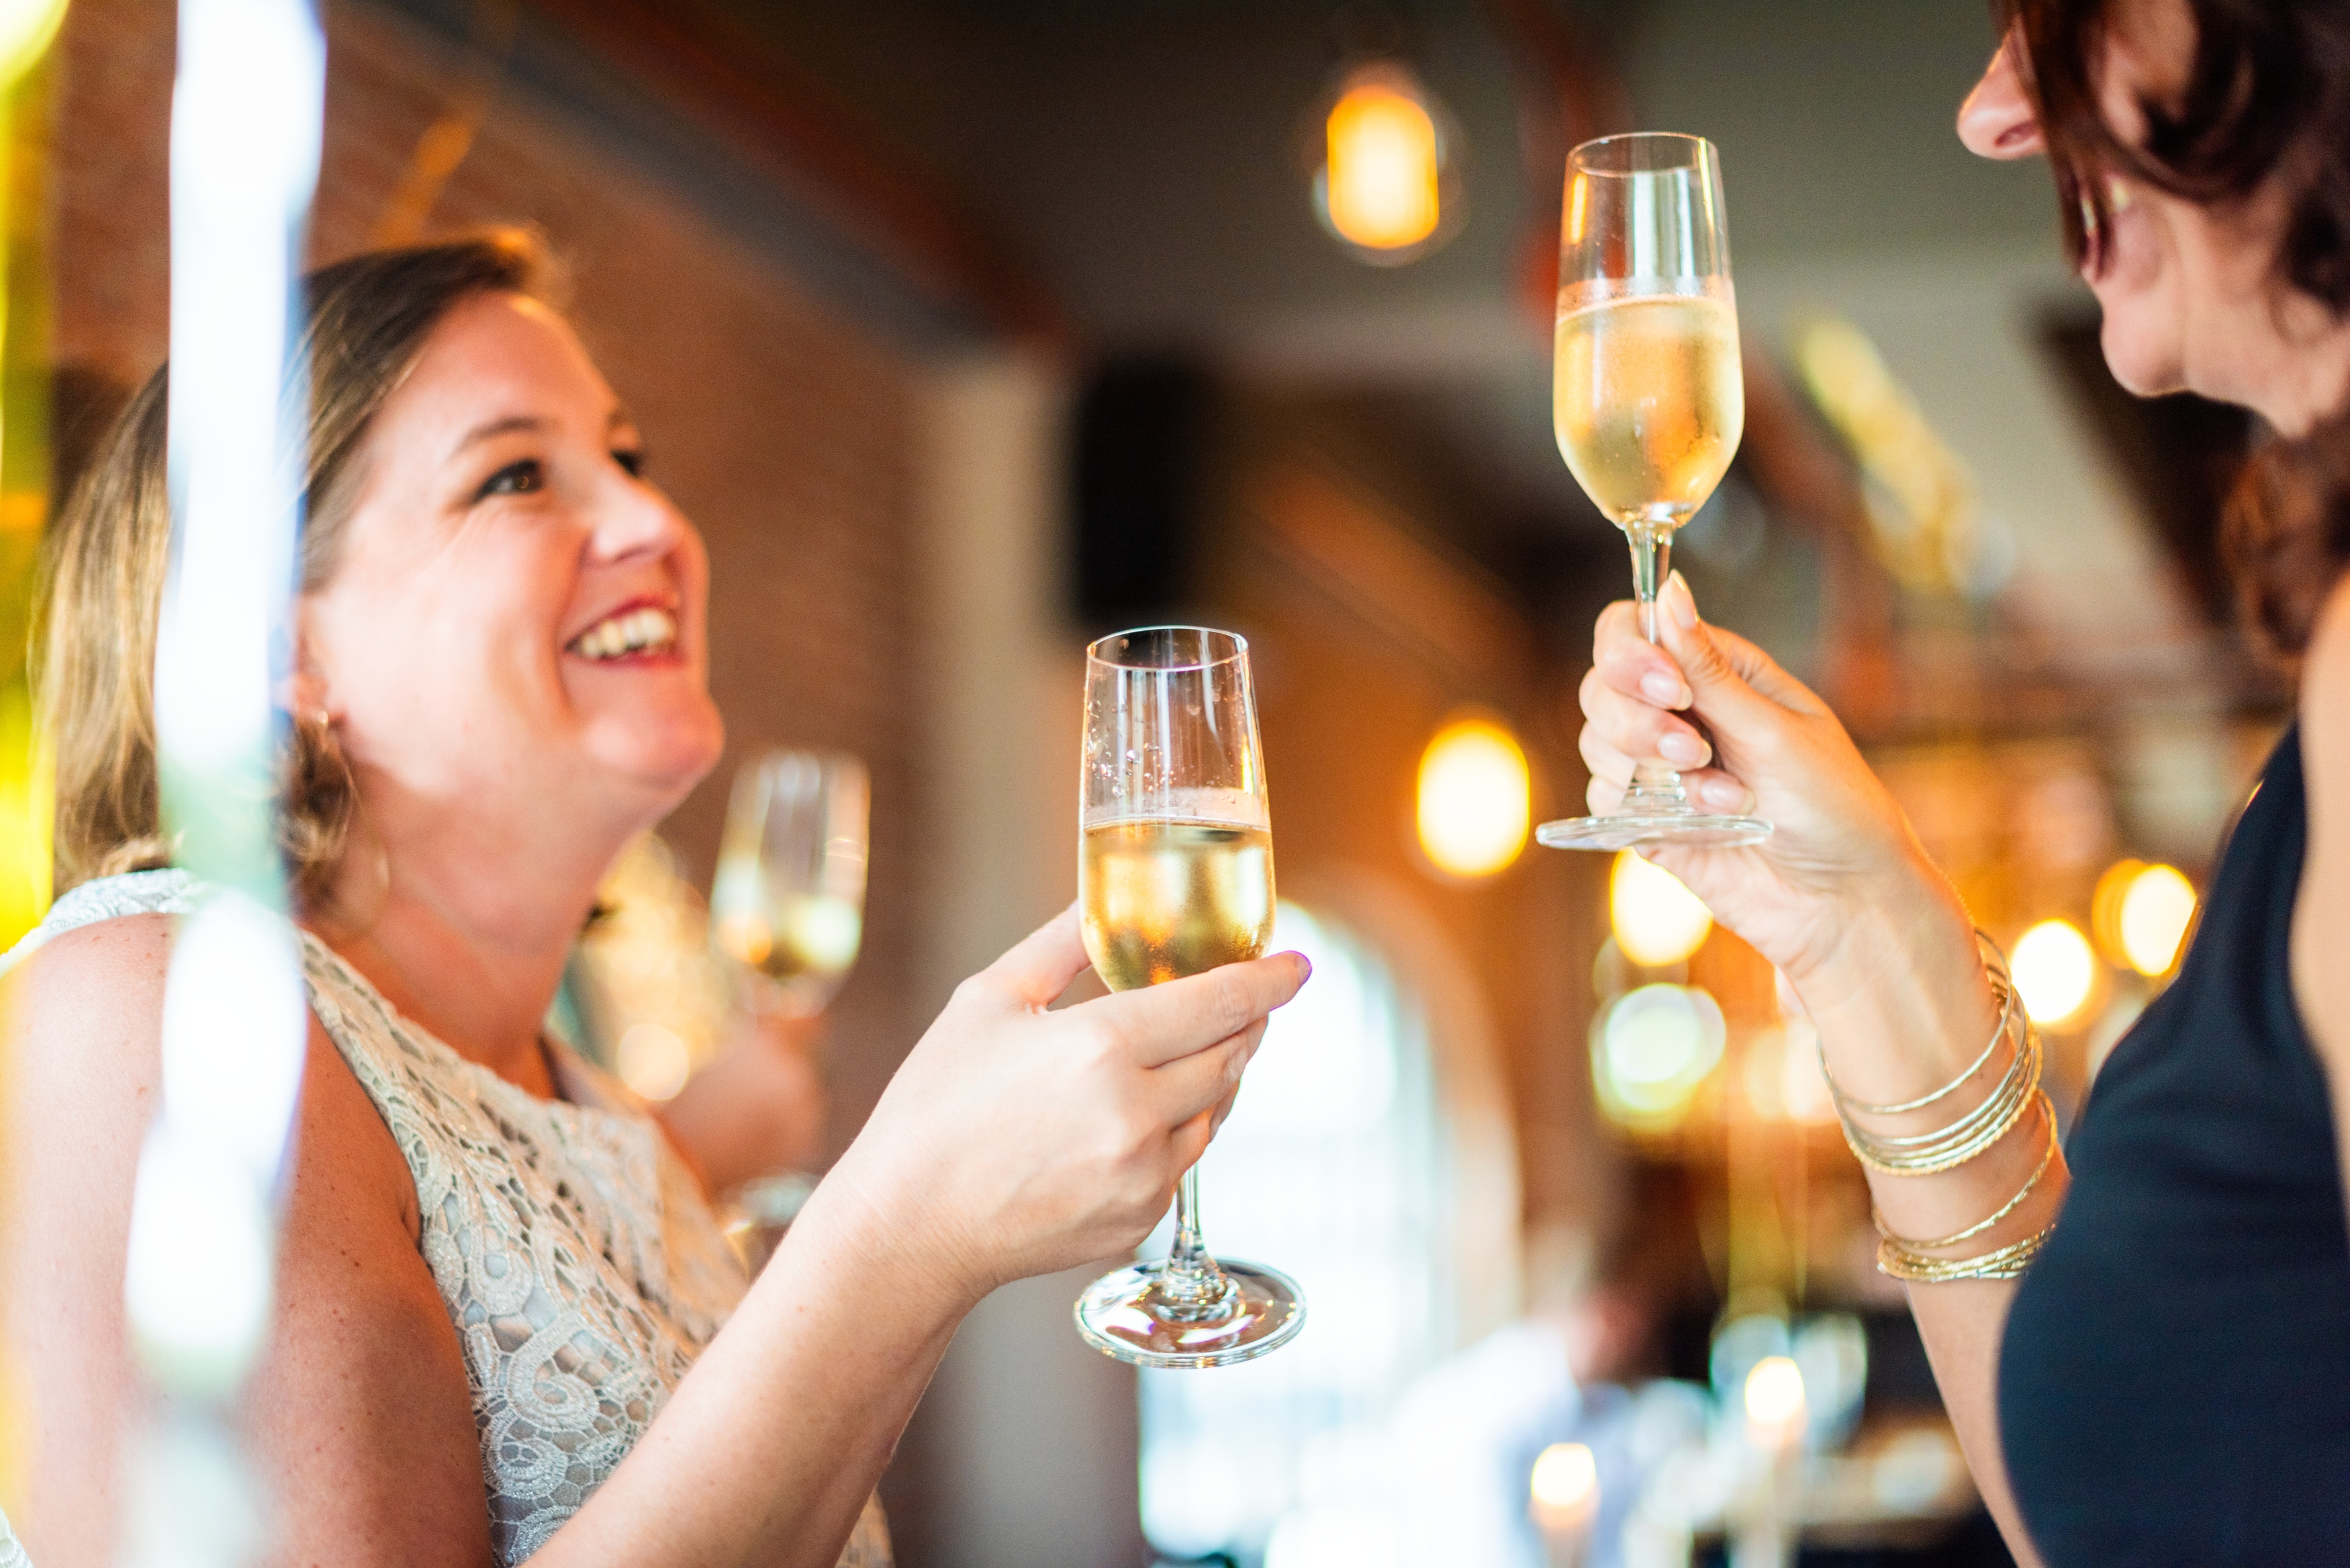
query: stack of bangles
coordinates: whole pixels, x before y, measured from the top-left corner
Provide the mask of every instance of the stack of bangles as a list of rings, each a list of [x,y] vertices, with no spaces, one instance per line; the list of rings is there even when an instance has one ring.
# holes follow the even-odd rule
[[[2018,1241],[1967,1258],[1929,1256],[1981,1236],[2016,1211],[2038,1187],[2054,1160],[2058,1137],[2053,1107],[2040,1086],[2043,1061],[2041,1040],[2018,998],[2002,953],[1987,937],[1977,933],[1991,982],[2001,1002],[2000,1023],[1981,1054],[1950,1083],[1927,1096],[1897,1104],[1873,1105],[1853,1099],[1827,1080],[1846,1144],[1869,1169],[1898,1176],[1922,1176],[1951,1170],[1983,1155],[2007,1137],[2036,1105],[2047,1132],[2047,1147],[2027,1182],[1995,1212],[1962,1231],[1929,1241],[1902,1238],[1887,1230],[1881,1212],[1871,1211],[1880,1236],[1877,1269],[1890,1277],[1912,1282],[1936,1282],[1966,1279],[2011,1280],[2021,1276],[2054,1225]],[[2005,1072],[1985,1099],[1942,1127],[1917,1135],[1887,1136],[1864,1127],[1855,1117],[1902,1116],[1932,1107],[1955,1095],[1991,1064],[2003,1042],[2013,1048]]]

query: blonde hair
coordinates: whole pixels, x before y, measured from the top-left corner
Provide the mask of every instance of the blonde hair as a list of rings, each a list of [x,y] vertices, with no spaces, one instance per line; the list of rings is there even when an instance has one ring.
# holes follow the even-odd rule
[[[125,409],[45,542],[34,645],[37,703],[56,762],[55,886],[58,894],[94,877],[170,864],[173,851],[161,818],[153,686],[158,626],[172,544],[166,443],[168,366],[160,368]],[[310,380],[303,528],[298,555],[299,591],[315,592],[333,577],[360,477],[359,458],[374,415],[413,367],[433,328],[461,302],[485,292],[547,297],[551,271],[543,241],[529,230],[500,229],[442,243],[365,253],[320,270],[307,279],[303,343]],[[294,714],[282,762],[278,837],[299,906],[316,909],[327,899],[357,805],[351,778],[329,729],[314,716]]]

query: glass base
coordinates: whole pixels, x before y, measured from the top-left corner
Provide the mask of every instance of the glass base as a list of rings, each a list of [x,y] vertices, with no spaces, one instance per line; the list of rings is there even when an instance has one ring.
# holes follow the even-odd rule
[[[1770,822],[1755,817],[1689,813],[1620,814],[1555,820],[1539,825],[1534,835],[1540,844],[1553,848],[1616,851],[1648,844],[1673,842],[1695,846],[1727,847],[1756,844],[1769,837],[1773,830]]]
[[[1159,1260],[1114,1272],[1094,1282],[1078,1298],[1074,1314],[1078,1331],[1087,1343],[1113,1358],[1144,1367],[1205,1368],[1247,1361],[1286,1344],[1303,1327],[1306,1314],[1303,1295],[1295,1282],[1278,1271],[1244,1262],[1218,1262],[1226,1286],[1219,1301],[1178,1312],[1156,1289],[1167,1261]]]

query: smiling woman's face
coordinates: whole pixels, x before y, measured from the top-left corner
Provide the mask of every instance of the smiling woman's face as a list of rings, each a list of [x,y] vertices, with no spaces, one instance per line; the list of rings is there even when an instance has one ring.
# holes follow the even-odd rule
[[[371,774],[411,796],[478,809],[592,810],[656,821],[717,761],[722,724],[706,689],[707,559],[697,534],[663,494],[641,478],[639,437],[569,327],[541,304],[495,293],[462,303],[433,331],[411,372],[375,414],[359,461],[356,498],[331,581],[304,598],[296,702],[329,716],[364,788]]]

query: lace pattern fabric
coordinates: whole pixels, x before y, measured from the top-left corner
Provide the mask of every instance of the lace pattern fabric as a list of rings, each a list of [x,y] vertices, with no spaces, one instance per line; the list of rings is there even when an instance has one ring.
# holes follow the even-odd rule
[[[748,1288],[746,1275],[696,1185],[640,1103],[623,1086],[559,1046],[555,1064],[567,1101],[544,1101],[465,1058],[400,1014],[368,981],[308,932],[298,934],[310,1008],[382,1116],[412,1175],[421,1217],[421,1250],[461,1339],[480,1440],[494,1542],[501,1564],[522,1562],[546,1542],[629,1453]],[[141,872],[85,884],[60,898],[29,944],[97,920],[140,913],[187,913],[199,891],[185,872]],[[890,1568],[888,1535],[877,1504],[868,1501],[840,1561],[841,1568]],[[13,1540],[0,1519],[0,1568],[12,1568]]]

